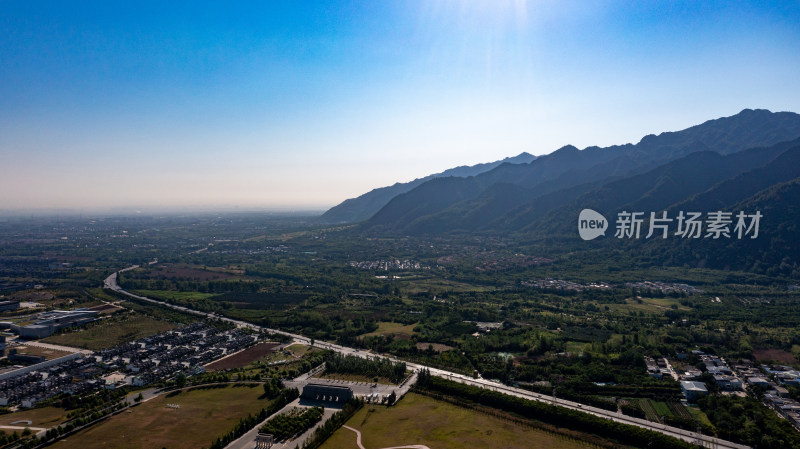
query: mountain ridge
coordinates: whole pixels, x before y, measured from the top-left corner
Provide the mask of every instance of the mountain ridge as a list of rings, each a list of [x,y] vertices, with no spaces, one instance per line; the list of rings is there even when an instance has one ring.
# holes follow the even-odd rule
[[[393,198],[433,179],[445,177],[469,177],[495,168],[504,164],[516,165],[530,163],[538,157],[525,152],[516,156],[508,157],[501,160],[469,166],[463,165],[405,183],[399,182],[389,186],[374,189],[355,198],[348,199],[326,211],[319,219],[323,222],[333,224],[358,222],[366,220],[374,215]]]
[[[452,231],[491,231],[512,232],[521,230],[524,225],[509,214],[550,194],[549,207],[566,203],[605,183],[642,174],[670,162],[697,152],[711,152],[721,155],[730,155],[753,147],[768,147],[800,136],[800,115],[789,112],[772,112],[761,109],[746,109],[735,115],[707,121],[684,130],[644,136],[637,144],[626,144],[602,148],[594,146],[579,150],[570,144],[526,164],[514,165],[504,164],[474,176],[469,184],[458,183],[452,178],[444,178],[435,185],[444,193],[440,195],[433,189],[423,183],[389,201],[381,210],[361,225],[364,230],[393,231],[414,234],[427,234]],[[506,196],[500,198],[492,186],[508,183],[516,188],[505,188]],[[413,205],[423,203],[428,206],[422,208]],[[493,219],[487,219],[485,214],[493,214]],[[433,203],[439,206],[439,211],[432,208]],[[519,227],[508,227],[514,223]]]

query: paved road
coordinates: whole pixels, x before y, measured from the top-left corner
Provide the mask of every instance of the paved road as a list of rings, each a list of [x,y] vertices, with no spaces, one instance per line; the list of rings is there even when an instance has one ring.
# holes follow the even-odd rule
[[[259,430],[264,424],[275,416],[287,412],[292,409],[298,407],[305,407],[300,404],[300,398],[288,404],[280,410],[267,418],[241,437],[227,445],[225,449],[250,449],[255,448],[255,440]],[[302,447],[306,439],[312,435],[314,430],[328,420],[338,409],[326,407],[320,421],[315,425],[299,436],[293,439],[271,445],[273,449],[290,449],[297,446]]]
[[[549,403],[570,409],[576,410],[596,416],[662,433],[704,447],[719,449],[749,449],[749,446],[739,444],[713,437],[625,415],[618,413],[552,397],[505,385],[485,379],[474,379],[468,376],[422,365],[406,362],[407,367],[416,372],[422,369],[428,369],[432,375],[454,381],[495,391],[530,400]],[[117,273],[113,273],[104,280],[104,287],[124,295],[189,313],[230,322],[238,326],[290,336],[295,342],[310,345],[312,339],[303,336],[269,328],[265,328],[249,323],[195,310],[132,294],[121,288],[117,282]],[[326,342],[315,340],[313,346],[320,348],[333,350],[342,354],[363,357],[379,357],[395,361],[399,360],[386,356]],[[120,271],[127,271],[139,267],[135,265]]]

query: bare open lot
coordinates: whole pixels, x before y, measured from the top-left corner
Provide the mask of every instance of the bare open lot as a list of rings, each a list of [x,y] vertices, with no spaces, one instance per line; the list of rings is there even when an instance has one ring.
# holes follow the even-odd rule
[[[791,352],[778,349],[754,349],[753,352],[755,357],[759,362],[764,361],[773,361],[788,364],[793,364],[797,363],[797,360]]]
[[[11,349],[16,349],[18,354],[22,354],[34,356],[39,356],[44,357],[48,360],[50,360],[61,357],[71,354],[71,352],[68,352],[54,349],[36,346],[32,346],[20,345],[22,346],[17,346]]]
[[[252,347],[226,358],[212,363],[206,366],[207,372],[215,372],[244,367],[253,362],[261,359],[274,352],[275,348],[281,345],[278,343],[272,343],[267,342],[260,343]]]

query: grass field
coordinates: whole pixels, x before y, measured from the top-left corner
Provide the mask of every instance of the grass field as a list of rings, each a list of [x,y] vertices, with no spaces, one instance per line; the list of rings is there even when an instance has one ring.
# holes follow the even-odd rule
[[[288,350],[293,354],[298,357],[302,357],[304,355],[310,350],[310,347],[305,345],[299,344],[293,344],[285,348]]]
[[[119,319],[113,318],[88,325],[76,331],[55,335],[42,340],[43,342],[63,345],[93,350],[101,350],[151,335],[167,331],[176,327],[176,325],[140,314],[132,314]]]
[[[172,397],[160,396],[110,418],[105,421],[55,444],[51,447],[62,449],[126,448],[147,448],[192,449],[209,446],[215,439],[232,429],[240,419],[250,413],[254,414],[267,405],[268,401],[258,398],[264,392],[260,385],[254,384],[253,388],[228,386],[221,388],[186,391]],[[166,404],[175,404],[180,408],[169,408]]]
[[[400,287],[403,293],[407,295],[412,295],[433,290],[444,290],[454,292],[483,292],[494,291],[496,287],[488,286],[482,286],[429,276],[424,275],[419,272],[414,272],[414,277],[407,277],[394,282],[402,287]]]
[[[673,416],[673,414],[666,402],[650,400],[655,410],[659,416],[665,417],[669,417]]]
[[[25,427],[25,424],[11,424],[22,420],[31,420],[30,427],[34,427],[49,428],[66,421],[66,410],[54,407],[42,407],[8,414],[0,415],[0,425],[12,425]]]
[[[433,449],[461,449],[469,447],[519,449],[525,448],[536,449],[543,448],[566,449],[589,448],[595,446],[567,437],[513,423],[508,421],[413,393],[409,394],[393,407],[365,406],[348,421],[347,425],[362,432],[362,442],[367,449],[373,449],[414,444],[426,445]],[[322,449],[357,449],[355,433],[342,427],[323,444]]]
[[[690,412],[691,416],[705,427],[713,429],[714,427],[705,413],[696,407],[688,407],[688,411]]]
[[[587,351],[591,350],[591,344],[587,344],[586,342],[571,341],[567,341],[566,346],[566,352],[573,354],[578,354]]]
[[[162,265],[150,270],[149,275],[150,278],[185,279],[204,281],[226,279],[234,277],[234,275],[225,271],[218,269],[201,268],[184,265]]]
[[[382,335],[387,336],[392,335],[396,337],[406,338],[410,338],[414,332],[414,328],[417,324],[403,325],[402,323],[388,322],[379,322],[377,331],[361,335],[362,337]]]
[[[645,297],[636,299],[628,298],[624,304],[609,304],[609,309],[617,311],[634,311],[639,312],[660,314],[675,307],[675,310],[691,310],[688,307],[681,305],[679,299],[669,297],[663,298],[654,298]]]
[[[190,302],[192,301],[206,299],[217,295],[212,293],[192,292],[185,292],[162,290],[135,290],[135,293],[141,296],[164,301]]]
[[[86,290],[90,295],[96,299],[100,300],[104,300],[110,302],[114,302],[118,300],[118,298],[110,294],[102,288],[91,288]]]

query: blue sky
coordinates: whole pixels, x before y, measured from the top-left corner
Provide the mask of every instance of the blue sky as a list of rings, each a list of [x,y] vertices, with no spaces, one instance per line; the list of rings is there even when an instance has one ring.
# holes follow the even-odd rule
[[[514,1],[280,2],[52,2],[0,1],[0,209],[72,208],[77,209],[180,207],[323,208],[378,187],[412,179],[459,165],[492,161],[523,152],[546,154],[568,143],[582,147],[636,142],[647,134],[681,129],[714,118],[732,115],[747,107],[800,112],[800,6],[799,2]]]

